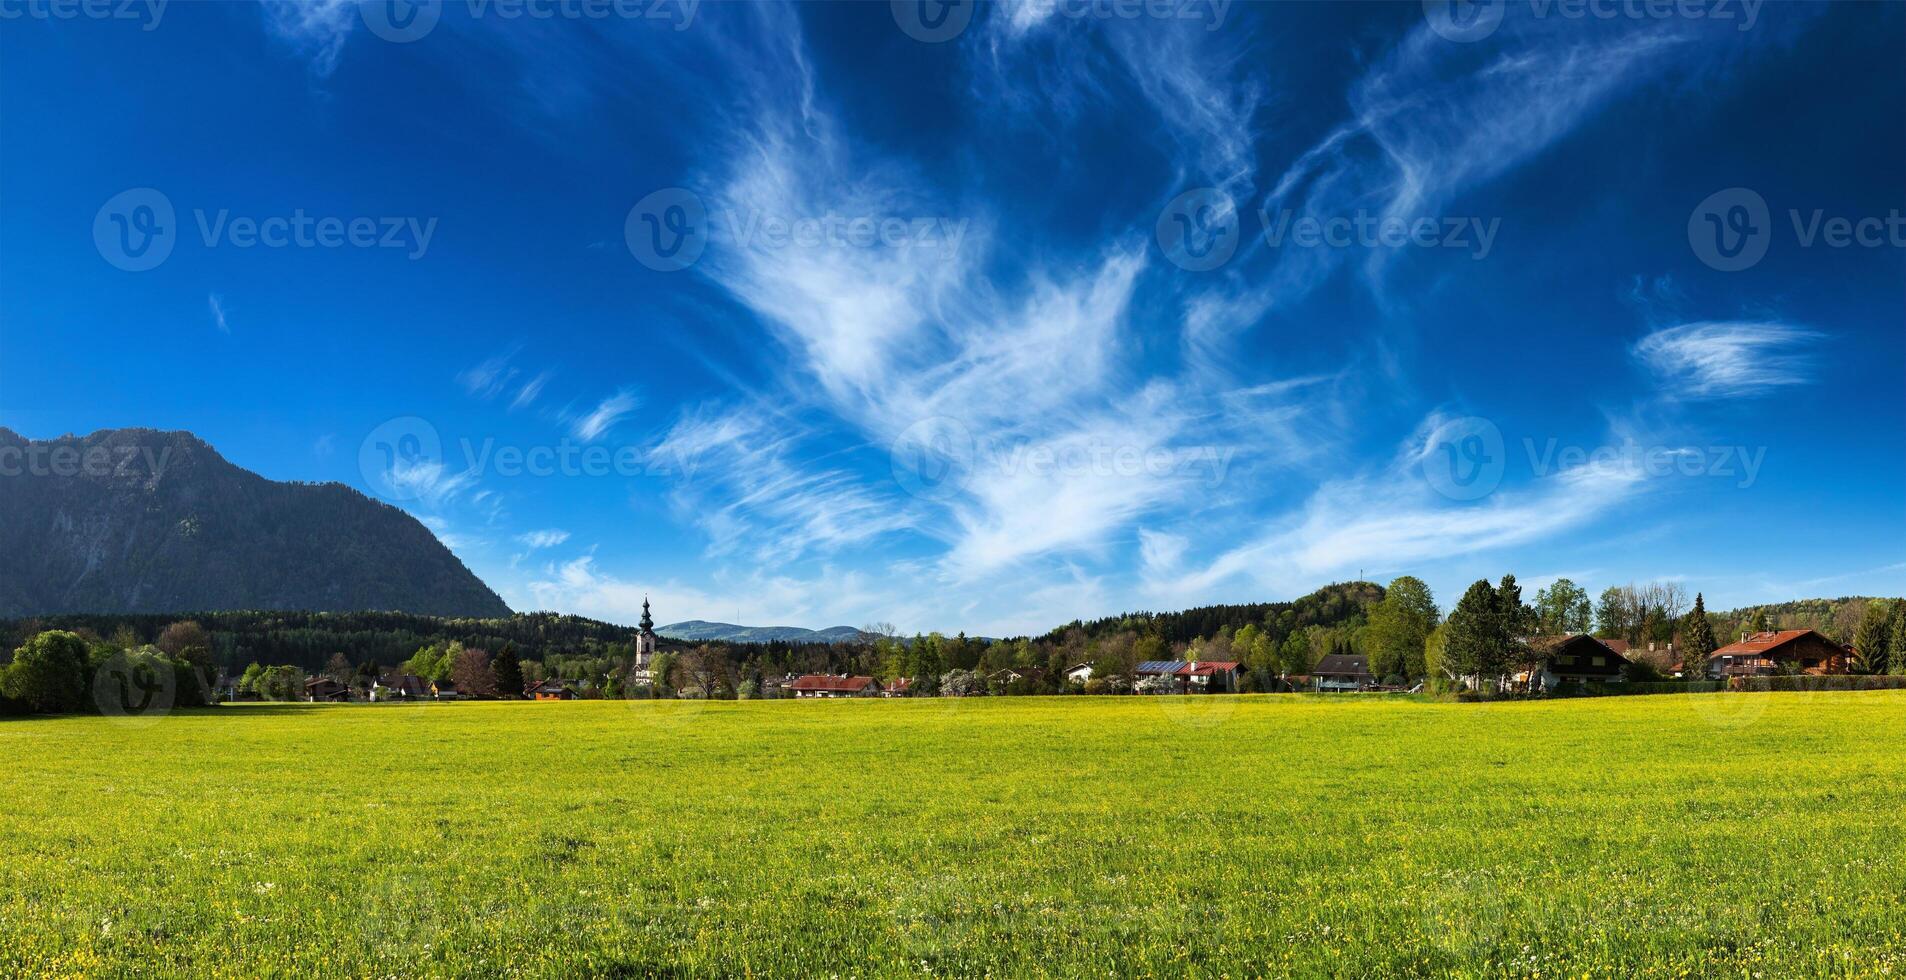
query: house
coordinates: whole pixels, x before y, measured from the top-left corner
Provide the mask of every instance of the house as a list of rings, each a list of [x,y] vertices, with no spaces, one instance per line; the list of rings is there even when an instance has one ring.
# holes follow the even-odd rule
[[[389,674],[378,678],[371,687],[370,697],[372,701],[413,700],[429,696],[429,686],[426,681],[415,675],[401,674]]]
[[[459,700],[464,698],[455,682],[448,680],[432,682],[430,689],[432,697],[438,700]]]
[[[886,685],[880,693],[881,697],[905,697],[911,695],[913,684],[913,678],[898,678]]]
[[[988,683],[996,683],[1003,686],[1012,684],[1017,681],[1025,680],[1035,683],[1042,681],[1047,673],[1045,669],[1036,667],[1020,667],[1016,668],[1003,668],[988,675]]]
[[[1156,687],[1164,679],[1175,681],[1177,693],[1208,693],[1235,691],[1239,663],[1224,661],[1144,661],[1137,666],[1136,673],[1141,683],[1151,679],[1151,686]]]
[[[1851,651],[1813,629],[1742,633],[1740,641],[1717,649],[1708,658],[1706,673],[1711,678],[1770,675],[1782,672],[1785,663],[1802,673],[1812,675],[1845,674],[1850,670]]]
[[[1067,668],[1064,675],[1068,683],[1077,684],[1083,684],[1092,678],[1094,671],[1093,665],[1088,663],[1080,663]]]
[[[349,687],[330,678],[320,677],[309,680],[305,685],[305,696],[307,701],[337,703],[351,701],[351,692]]]
[[[525,693],[526,698],[538,701],[564,701],[576,699],[580,696],[575,689],[575,682],[558,679],[549,679],[526,686]]]
[[[872,697],[880,694],[880,686],[871,676],[858,676],[822,674],[810,674],[801,676],[786,688],[796,698],[823,698]]]
[[[1587,682],[1612,683],[1623,682],[1629,659],[1607,642],[1586,634],[1528,637],[1524,641],[1534,658],[1511,678],[1511,682],[1525,691],[1551,691],[1562,684]]]
[[[1367,658],[1361,655],[1349,654],[1332,654],[1324,656],[1310,672],[1313,688],[1318,691],[1361,691],[1370,688],[1377,680],[1369,673]]]

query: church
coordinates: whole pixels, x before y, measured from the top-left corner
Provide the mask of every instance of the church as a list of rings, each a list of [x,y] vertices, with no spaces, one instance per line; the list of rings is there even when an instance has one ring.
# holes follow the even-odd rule
[[[630,673],[630,680],[637,683],[647,683],[652,680],[650,666],[655,653],[657,636],[654,632],[649,600],[645,595],[635,642],[634,663]]]

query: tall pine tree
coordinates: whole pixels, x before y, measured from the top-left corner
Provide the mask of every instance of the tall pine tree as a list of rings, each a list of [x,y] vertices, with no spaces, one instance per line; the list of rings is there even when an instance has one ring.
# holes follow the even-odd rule
[[[1888,650],[1888,663],[1891,673],[1906,676],[1906,599],[1899,599],[1891,603],[1893,612],[1889,626],[1890,642]]]
[[[1867,603],[1853,637],[1855,671],[1861,673],[1878,674],[1887,673],[1888,654],[1891,646],[1889,603],[1882,600],[1872,600]]]
[[[1457,678],[1471,678],[1479,686],[1483,678],[1500,675],[1503,655],[1501,639],[1502,633],[1498,591],[1486,580],[1477,580],[1464,594],[1447,620],[1444,641],[1443,668]]]
[[[1683,656],[1684,663],[1683,678],[1688,679],[1704,679],[1706,675],[1706,665],[1713,651],[1718,648],[1718,643],[1705,609],[1703,595],[1698,592],[1693,607],[1684,621],[1683,633],[1685,648]]]
[[[513,643],[506,643],[490,665],[495,676],[498,695],[503,698],[515,698],[524,695],[525,683],[518,656]]]

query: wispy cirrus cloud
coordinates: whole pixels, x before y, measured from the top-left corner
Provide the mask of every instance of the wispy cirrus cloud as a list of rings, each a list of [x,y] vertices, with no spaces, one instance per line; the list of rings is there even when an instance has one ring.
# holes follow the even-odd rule
[[[559,529],[544,529],[519,534],[516,539],[521,545],[534,550],[551,548],[560,545],[569,540],[571,536],[570,532]]]
[[[352,0],[259,0],[265,25],[269,34],[309,60],[312,72],[321,78],[328,77],[334,72],[343,48],[359,19],[358,4]]]
[[[520,347],[513,347],[508,350],[467,369],[457,375],[457,381],[470,395],[487,400],[503,392],[521,372],[511,364]]]
[[[610,430],[639,406],[640,401],[633,389],[625,388],[605,398],[592,410],[572,421],[571,430],[575,437],[584,441],[592,441]]]
[[[699,268],[766,323],[811,384],[794,386],[790,408],[777,418],[772,452],[757,449],[714,460],[716,467],[745,468],[737,484],[747,507],[697,507],[694,512],[717,541],[760,528],[737,520],[743,511],[761,517],[759,484],[819,491],[833,510],[846,508],[871,519],[855,525],[873,532],[905,526],[946,545],[937,572],[962,583],[1022,562],[1106,552],[1138,517],[1164,507],[1196,507],[1212,488],[1181,462],[1207,455],[1227,459],[1239,444],[1295,445],[1308,400],[1329,390],[1261,384],[1235,390],[1157,370],[1145,357],[1145,326],[1132,322],[1132,303],[1146,272],[1149,219],[1135,215],[1133,232],[1063,261],[1002,252],[989,204],[947,197],[905,162],[844,136],[817,90],[795,29],[770,17],[775,41],[749,48],[760,88],[748,102],[760,111],[728,130],[725,162],[712,173],[711,211],[743,214],[956,214],[974,227],[954,255],[923,249],[712,249]],[[904,522],[882,521],[862,505],[881,500],[893,511],[896,486],[877,470],[875,491],[859,473],[842,466],[809,468],[809,445],[851,434],[879,450],[933,419],[944,420],[971,442],[980,459],[954,494],[909,504]],[[1021,460],[1095,458],[1116,452],[1138,453],[1172,463],[1147,470],[1061,472]],[[1181,67],[1150,72],[1147,84],[1190,100],[1193,77]],[[1240,176],[1247,155],[1235,147],[1216,151],[1221,170]],[[781,531],[783,541],[821,543],[839,535],[805,532],[799,522]],[[1214,102],[1198,114],[1206,121],[1235,115]],[[1214,122],[1192,128],[1207,133],[1228,129]],[[705,432],[710,424],[698,416],[688,431]]]
[[[552,372],[544,371],[524,383],[518,390],[511,403],[512,410],[527,407],[535,402],[542,392],[552,376]]]
[[[1446,420],[1439,414],[1430,415],[1384,469],[1375,474],[1326,481],[1301,507],[1249,542],[1224,549],[1202,567],[1188,573],[1156,576],[1151,583],[1156,592],[1180,598],[1208,594],[1225,583],[1241,581],[1286,592],[1368,569],[1403,569],[1538,541],[1605,515],[1646,488],[1645,474],[1630,465],[1591,463],[1560,471],[1520,487],[1501,489],[1476,502],[1455,501],[1437,494],[1421,469],[1432,453],[1432,438]]]
[[[1658,330],[1641,339],[1634,347],[1635,356],[1658,374],[1665,395],[1682,398],[1726,398],[1751,396],[1776,388],[1811,383],[1815,362],[1810,350],[1823,336],[1812,330],[1777,322],[1706,322],[1683,324]]]
[[[209,310],[213,317],[215,327],[222,333],[228,334],[231,332],[228,323],[223,298],[218,294],[211,292],[208,296],[208,304]]]

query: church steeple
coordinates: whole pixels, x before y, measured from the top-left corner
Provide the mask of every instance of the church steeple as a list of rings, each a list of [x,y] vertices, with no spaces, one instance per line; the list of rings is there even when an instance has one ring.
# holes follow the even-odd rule
[[[653,629],[653,625],[648,598],[645,596],[643,604],[643,612],[639,622],[639,627],[635,642],[635,669],[645,675],[654,655],[657,639]]]

